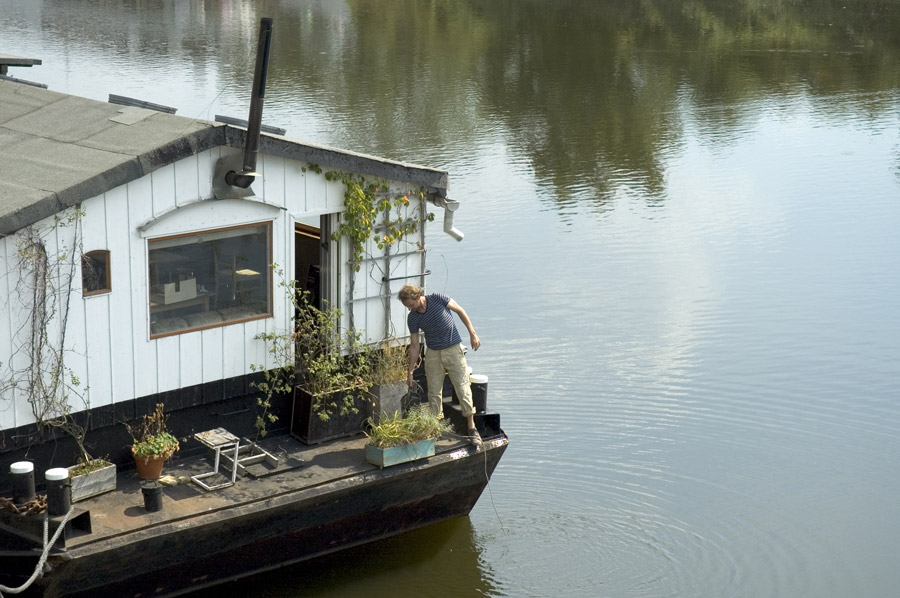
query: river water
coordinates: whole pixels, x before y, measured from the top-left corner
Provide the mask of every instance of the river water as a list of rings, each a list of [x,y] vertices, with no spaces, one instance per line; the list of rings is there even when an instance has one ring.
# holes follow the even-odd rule
[[[798,597],[895,596],[900,580],[900,266],[900,5],[872,0],[691,0],[482,0],[211,1],[147,2],[104,0],[0,1],[0,52],[42,58],[43,65],[9,73],[104,102],[110,92],[179,108],[179,115],[212,119],[216,113],[246,118],[259,17],[275,18],[264,120],[297,139],[448,169],[463,243],[431,235],[429,289],[448,293],[467,309],[484,344],[469,364],[489,378],[488,397],[512,443],[471,517],[227,586],[225,596],[421,596]]]

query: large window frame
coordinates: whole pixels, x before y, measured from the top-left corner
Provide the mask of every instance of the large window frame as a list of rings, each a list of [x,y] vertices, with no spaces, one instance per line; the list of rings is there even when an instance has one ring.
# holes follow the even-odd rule
[[[265,221],[147,239],[149,333],[152,339],[273,317],[273,296],[271,268],[273,221]]]

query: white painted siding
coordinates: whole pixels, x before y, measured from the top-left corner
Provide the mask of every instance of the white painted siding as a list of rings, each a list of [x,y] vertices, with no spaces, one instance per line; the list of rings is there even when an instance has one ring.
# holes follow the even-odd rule
[[[257,222],[272,222],[272,259],[288,273],[294,270],[294,222],[302,217],[343,212],[343,185],[309,169],[308,165],[278,157],[261,155],[257,166],[262,175],[253,188],[260,196],[241,200],[213,200],[212,178],[216,160],[239,150],[216,148],[161,168],[149,175],[82,203],[81,245],[75,254],[104,248],[110,252],[111,293],[82,296],[80,260],[76,258],[65,340],[66,364],[81,381],[80,388],[92,408],[179,388],[251,373],[250,364],[271,364],[263,342],[253,339],[257,333],[288,330],[291,312],[289,302],[277,280],[273,281],[273,317],[155,339],[149,336],[147,240],[152,238]],[[382,252],[372,243],[369,250],[380,255],[357,274],[352,312],[356,326],[365,331],[369,340],[381,339],[385,330],[398,337],[406,337],[405,311],[396,299],[396,291],[407,282],[422,284],[422,278],[402,278],[423,272],[423,253],[401,255],[425,240],[421,230],[417,237],[392,248],[389,271]],[[28,368],[29,356],[16,351],[29,329],[23,307],[15,235],[0,239],[0,380],[5,380],[7,372]],[[34,423],[32,411],[16,389],[6,389],[0,400],[0,430]],[[53,255],[71,246],[75,227],[60,227],[52,217],[34,225],[46,231],[47,250]],[[411,194],[407,215],[425,214],[420,200]],[[349,270],[344,256],[337,280],[349,281]],[[335,293],[347,315],[345,289]],[[385,286],[380,279],[385,274],[398,279]],[[347,256],[346,240],[334,255]],[[390,306],[390,319],[386,320],[385,305]],[[395,182],[398,191],[406,188]]]

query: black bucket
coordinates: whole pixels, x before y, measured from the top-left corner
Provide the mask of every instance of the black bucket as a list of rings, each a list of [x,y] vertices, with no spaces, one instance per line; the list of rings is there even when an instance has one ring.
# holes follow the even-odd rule
[[[487,394],[488,376],[484,375],[470,374],[470,382],[473,405],[476,413],[484,413],[487,409]]]
[[[162,510],[163,506],[163,501],[162,484],[157,481],[141,481],[141,489],[143,496],[145,509],[149,512],[157,512]]]

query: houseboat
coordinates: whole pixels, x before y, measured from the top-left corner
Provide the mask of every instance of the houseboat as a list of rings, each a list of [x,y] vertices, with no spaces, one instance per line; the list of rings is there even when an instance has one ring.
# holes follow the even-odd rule
[[[174,596],[468,514],[485,488],[508,443],[497,414],[482,406],[475,420],[484,441],[480,449],[466,442],[463,419],[448,388],[444,408],[460,435],[448,434],[437,441],[435,455],[384,468],[366,462],[361,426],[316,440],[297,432],[296,399],[290,394],[273,397],[265,436],[257,428],[260,390],[266,372],[281,367],[265,339],[291,333],[295,315],[294,285],[305,291],[314,305],[339,307],[338,329],[357,331],[363,344],[409,343],[405,308],[395,299],[399,287],[409,282],[427,287],[426,230],[462,238],[452,219],[458,203],[448,197],[448,172],[291,140],[260,125],[260,106],[243,125],[181,117],[166,107],[114,97],[109,103],[81,98],[3,77],[0,81],[0,593],[23,587],[25,596]],[[181,450],[165,466],[167,485],[142,483],[136,471],[127,424],[151,413],[163,403],[169,430],[181,441]],[[81,446],[115,464],[111,490],[81,498],[72,495],[73,480],[56,473],[76,463]],[[352,200],[376,201],[370,225],[360,237],[347,233]]]

